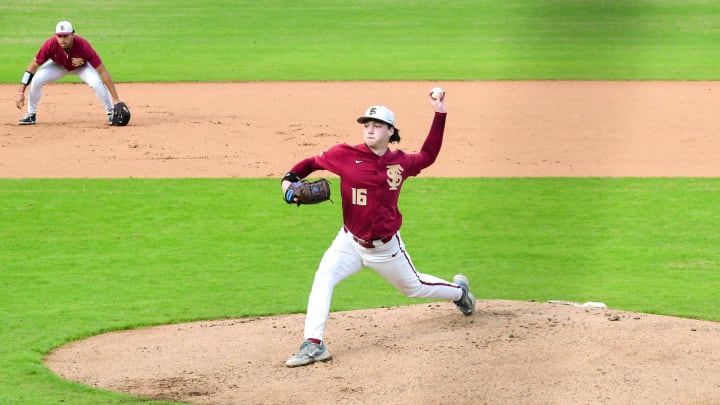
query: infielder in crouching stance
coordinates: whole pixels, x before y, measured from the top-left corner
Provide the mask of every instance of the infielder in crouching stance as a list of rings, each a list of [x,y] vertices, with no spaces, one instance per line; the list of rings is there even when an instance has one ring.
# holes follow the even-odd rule
[[[69,74],[75,74],[95,91],[97,97],[103,106],[107,115],[108,123],[113,124],[114,105],[120,102],[116,89],[110,74],[99,56],[87,40],[75,34],[72,24],[67,21],[60,21],[56,26],[55,35],[44,42],[40,49],[28,66],[21,79],[21,86],[15,98],[15,102],[18,109],[22,108],[25,102],[25,90],[29,87],[27,113],[19,120],[18,125],[29,125],[36,124],[36,115],[40,99],[42,95],[42,87],[47,83],[56,81]]]
[[[388,144],[401,141],[392,111],[383,106],[372,106],[357,120],[363,127],[363,143],[356,146],[345,144],[337,145],[319,155],[299,161],[282,179],[284,198],[288,204],[308,203],[307,196],[322,190],[322,187],[312,187],[302,179],[317,170],[327,170],[340,176],[340,184],[344,224],[322,258],[315,275],[308,302],[304,331],[304,340],[297,354],[285,362],[289,368],[331,359],[331,354],[323,343],[323,337],[330,308],[333,289],[342,280],[366,267],[375,271],[408,297],[453,301],[464,315],[472,315],[476,301],[469,289],[469,282],[466,276],[459,274],[450,282],[431,275],[420,273],[413,264],[399,233],[402,217],[397,204],[401,188],[405,179],[416,175],[434,162],[441,148],[446,118],[444,94],[440,97],[430,96],[430,102],[435,112],[429,132],[420,152],[411,154],[398,150],[390,150]]]

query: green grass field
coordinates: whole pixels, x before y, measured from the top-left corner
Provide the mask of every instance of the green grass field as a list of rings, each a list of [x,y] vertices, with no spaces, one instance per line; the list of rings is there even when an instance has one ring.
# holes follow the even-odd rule
[[[137,1],[77,2],[61,10],[57,2],[8,0],[0,4],[0,82],[17,83],[26,65],[59,19],[68,19],[95,45],[117,82],[168,81],[346,80],[630,79],[717,80],[719,76],[720,3],[707,1],[444,1],[270,1]],[[41,358],[58,345],[103,331],[200,319],[303,312],[316,264],[341,223],[340,204],[295,208],[281,203],[276,180],[268,179],[19,179],[0,179],[0,382],[0,404],[62,404],[152,403],[66,382],[45,369]],[[420,177],[409,181],[400,204],[406,219],[402,234],[418,267],[448,279],[459,269],[470,275],[480,297],[525,300],[596,300],[626,310],[720,320],[720,275],[719,230],[720,179],[666,178],[575,178],[437,179]],[[335,310],[413,303],[370,272],[363,272],[337,287],[333,305]]]
[[[115,397],[62,382],[43,367],[40,359],[50,348],[82,337],[109,330],[189,320],[303,312],[317,261],[341,223],[340,204],[297,208],[280,203],[277,182],[271,179],[130,179],[0,180],[0,261],[3,265],[0,315],[4,322],[0,355],[7,367],[0,371],[0,403],[105,403]],[[420,179],[409,180],[401,206],[407,220],[402,232],[417,266],[448,279],[459,269],[474,279],[478,296],[491,299],[603,301],[613,308],[718,320],[720,277],[719,227],[720,179],[614,179],[610,178]],[[333,310],[412,304],[372,272],[363,272],[337,287]]]
[[[0,46],[4,62],[0,66],[0,82],[16,83],[43,41],[52,35],[56,21],[70,19],[78,34],[89,38],[114,76],[120,82],[191,81],[318,80],[473,80],[504,79],[717,80],[720,76],[720,5],[718,1],[558,0],[487,1],[481,0],[453,0],[441,2],[424,0],[370,1],[306,0],[253,2],[228,0],[127,1],[109,0],[99,4],[90,0],[77,0],[65,9],[58,9],[56,2],[7,0],[0,4]]]

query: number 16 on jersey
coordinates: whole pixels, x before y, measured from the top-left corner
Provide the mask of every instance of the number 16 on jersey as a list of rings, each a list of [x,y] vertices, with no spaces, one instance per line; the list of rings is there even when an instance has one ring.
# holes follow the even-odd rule
[[[367,204],[367,189],[362,189],[352,188],[352,201],[353,205],[366,206]]]

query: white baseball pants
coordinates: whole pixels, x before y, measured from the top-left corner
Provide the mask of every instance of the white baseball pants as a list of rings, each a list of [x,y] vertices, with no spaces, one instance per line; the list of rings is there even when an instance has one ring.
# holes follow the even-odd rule
[[[59,80],[69,74],[74,74],[87,84],[94,90],[97,97],[105,109],[106,114],[112,113],[114,107],[112,103],[112,98],[108,90],[105,86],[98,72],[88,63],[77,69],[70,71],[50,59],[38,69],[29,85],[28,104],[28,113],[36,113],[38,105],[42,95],[42,88],[45,84]]]
[[[352,235],[341,228],[330,247],[325,252],[317,270],[309,297],[304,331],[305,339],[314,338],[322,341],[330,308],[333,289],[341,281],[367,267],[375,271],[406,296],[413,298],[428,298],[441,300],[454,301],[461,299],[463,293],[460,286],[434,276],[417,272],[398,232],[391,240],[384,244],[379,241],[375,242],[376,247],[367,249],[361,246],[352,239]]]

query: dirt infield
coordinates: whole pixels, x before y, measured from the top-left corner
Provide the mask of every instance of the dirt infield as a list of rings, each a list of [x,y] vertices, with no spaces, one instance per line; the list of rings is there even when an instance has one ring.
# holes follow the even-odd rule
[[[45,89],[36,126],[18,127],[15,123],[22,114],[12,102],[17,86],[0,86],[6,100],[0,107],[3,124],[0,134],[0,177],[252,177],[275,176],[284,172],[292,162],[340,142],[359,143],[361,139],[354,119],[373,103],[386,104],[395,112],[403,140],[400,146],[409,151],[419,149],[432,115],[424,96],[434,82],[311,83],[120,84],[118,89],[133,111],[131,126],[120,128],[106,126],[104,114],[92,92],[83,85],[59,84]],[[720,145],[717,138],[720,119],[714,108],[720,104],[720,84],[711,82],[444,82],[449,110],[446,141],[437,163],[422,173],[431,176],[720,176]]]
[[[476,315],[464,318],[449,302],[331,314],[326,337],[333,361],[288,370],[283,362],[296,351],[302,337],[303,315],[207,321],[110,333],[71,343],[50,353],[45,364],[64,378],[92,386],[155,398],[207,404],[267,403],[528,403],[720,403],[720,323],[625,312],[607,308],[484,299],[481,280],[472,280],[480,300]],[[47,86],[36,126],[20,127],[14,123],[22,114],[11,104],[16,86],[0,86],[6,100],[0,107],[0,177],[277,177],[298,160],[340,142],[359,143],[360,133],[354,119],[373,103],[386,104],[395,111],[406,151],[418,150],[433,114],[424,97],[431,82],[321,83],[118,84],[118,90],[134,113],[129,127],[110,128],[92,92],[83,85],[66,84]],[[445,142],[438,161],[423,176],[720,176],[720,139],[716,136],[720,123],[720,82],[452,82],[444,83],[449,111]]]

